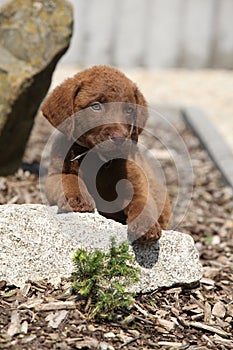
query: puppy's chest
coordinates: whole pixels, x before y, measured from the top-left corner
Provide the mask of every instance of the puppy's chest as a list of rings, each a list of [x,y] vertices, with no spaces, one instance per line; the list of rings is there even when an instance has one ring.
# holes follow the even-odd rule
[[[95,193],[95,189],[106,199],[111,199],[117,195],[116,189],[117,183],[121,180],[127,178],[126,165],[126,161],[118,159],[117,160],[113,160],[107,163],[101,164],[93,159],[87,167],[85,166],[82,172],[82,177],[84,181],[87,186],[90,193]]]

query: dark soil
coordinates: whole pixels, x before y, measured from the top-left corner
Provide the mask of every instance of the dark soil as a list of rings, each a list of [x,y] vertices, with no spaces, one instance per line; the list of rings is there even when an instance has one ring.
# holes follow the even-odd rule
[[[138,295],[133,308],[129,311],[119,311],[114,322],[94,322],[89,320],[82,302],[76,302],[74,298],[67,293],[70,284],[68,280],[63,280],[60,286],[55,288],[45,281],[37,282],[29,281],[22,290],[12,286],[7,286],[4,281],[0,282],[0,349],[7,349],[107,349],[138,349],[233,349],[233,191],[223,181],[219,172],[204,150],[200,146],[199,142],[185,126],[181,125],[179,130],[186,143],[193,163],[194,177],[193,197],[187,214],[178,226],[178,230],[191,234],[195,241],[200,254],[200,260],[204,267],[204,276],[199,285],[190,290],[186,290],[178,286],[171,289],[161,290],[145,295]],[[37,174],[33,175],[20,169],[16,175],[0,179],[0,203],[41,203]],[[164,158],[162,163],[168,178],[168,189],[173,199],[177,190],[174,164]]]

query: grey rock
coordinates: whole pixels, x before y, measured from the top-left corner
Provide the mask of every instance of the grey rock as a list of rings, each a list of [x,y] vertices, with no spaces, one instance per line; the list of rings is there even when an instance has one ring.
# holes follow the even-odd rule
[[[50,86],[52,74],[60,57],[63,55],[69,46],[70,40],[72,33],[72,8],[70,4],[64,0],[51,1],[15,0],[0,8],[0,147],[1,151],[0,166],[0,175],[7,175],[15,172],[20,164],[33,123],[37,111]]]
[[[21,286],[29,279],[38,280],[46,278],[51,282],[55,284],[59,283],[61,277],[68,277],[73,270],[72,256],[78,248],[96,249],[105,250],[109,248],[112,235],[118,243],[127,240],[127,226],[121,224],[111,220],[106,219],[97,213],[75,213],[57,214],[57,207],[48,207],[44,205],[36,205],[28,204],[16,205],[0,205],[0,280],[5,280],[9,283]],[[142,247],[134,244],[130,249],[135,258],[135,265],[140,268],[140,281],[131,288],[137,292],[149,292],[161,287],[169,287],[179,284],[189,286],[201,279],[202,275],[202,268],[199,262],[198,252],[191,236],[176,231],[164,231],[161,240],[147,247]]]

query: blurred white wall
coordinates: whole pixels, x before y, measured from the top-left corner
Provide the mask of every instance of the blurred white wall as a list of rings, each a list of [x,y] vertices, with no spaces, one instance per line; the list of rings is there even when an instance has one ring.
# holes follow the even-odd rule
[[[69,51],[63,59],[63,63],[74,63],[80,65],[107,63],[125,67],[143,66],[160,68],[173,67],[202,68],[208,67],[233,68],[233,0],[69,0],[74,4],[75,20],[74,36]]]
[[[62,58],[61,63],[68,64],[75,64],[81,66],[93,64],[111,64],[124,67],[131,67],[140,66],[162,68],[176,67],[197,68],[233,68],[233,0],[69,0],[74,6],[74,32],[71,45],[66,55]],[[0,0],[0,5],[10,1],[8,0]],[[38,2],[43,0],[34,0]]]
[[[9,0],[0,0],[0,5],[3,5],[11,1]]]

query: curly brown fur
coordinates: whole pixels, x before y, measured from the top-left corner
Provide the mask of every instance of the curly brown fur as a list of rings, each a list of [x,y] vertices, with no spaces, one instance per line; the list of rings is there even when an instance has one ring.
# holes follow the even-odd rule
[[[125,139],[131,139],[137,142],[138,136],[142,131],[147,119],[147,104],[142,94],[133,82],[117,69],[106,66],[95,66],[77,74],[73,77],[66,80],[51,93],[42,105],[42,113],[50,122],[54,126],[62,131],[58,139],[54,144],[51,154],[51,164],[49,170],[49,174],[46,185],[46,192],[50,204],[57,204],[61,211],[92,212],[96,207],[102,215],[123,223],[127,223],[132,240],[140,239],[141,242],[146,243],[159,239],[161,235],[161,229],[166,229],[171,215],[168,197],[162,186],[137,150],[134,150],[133,161],[129,159],[114,159],[106,165],[104,160],[95,180],[91,177],[92,170],[87,168],[84,172],[80,167],[85,155],[73,162],[70,160],[96,146],[99,151],[93,154],[93,164],[105,158],[101,148],[101,143],[106,140],[112,140],[105,151],[112,155],[124,145]],[[95,185],[100,197],[106,201],[112,202],[117,198],[116,185],[122,179],[128,179],[133,188],[133,196],[130,202],[125,206],[130,194],[130,189],[126,183],[123,193],[118,199],[119,208],[125,208],[111,213],[101,209],[99,196],[95,196]],[[81,128],[98,117],[104,121],[108,114],[115,118],[121,117],[122,122],[104,123],[91,128],[83,129],[88,131],[77,135]],[[125,121],[129,114],[135,114],[137,121],[133,128]],[[145,108],[127,108],[123,106],[135,106],[136,104]],[[78,113],[76,118],[68,118],[74,114],[85,110],[84,114]],[[120,101],[124,104],[113,104]],[[64,155],[65,149],[70,150]],[[94,108],[92,104],[100,106]]]

